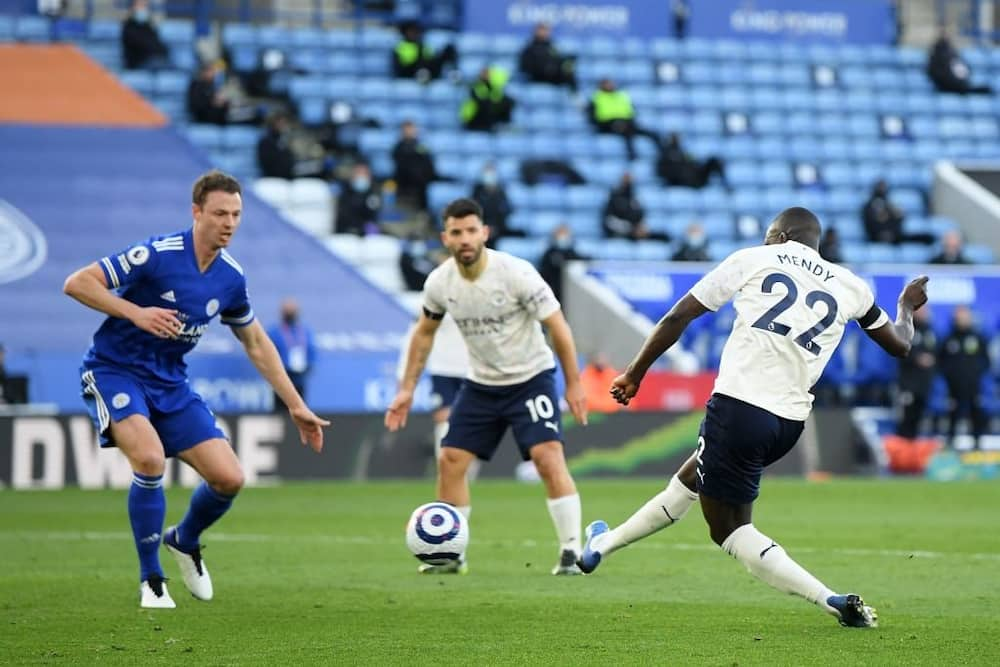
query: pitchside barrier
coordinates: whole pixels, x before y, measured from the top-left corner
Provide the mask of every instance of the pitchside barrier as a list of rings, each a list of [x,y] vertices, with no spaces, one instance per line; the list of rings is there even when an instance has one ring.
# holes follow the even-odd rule
[[[369,480],[413,478],[433,479],[432,422],[427,414],[412,414],[406,429],[393,435],[384,429],[381,413],[327,415],[333,422],[327,431],[325,449],[319,456],[300,444],[295,428],[286,416],[265,414],[219,415],[219,422],[240,457],[248,485],[263,485],[295,480]],[[127,487],[133,477],[127,462],[119,452],[99,449],[91,422],[86,415],[0,417],[0,484],[2,488],[35,489]],[[565,446],[570,469],[577,478],[637,476],[668,478],[695,448],[703,412],[626,412],[591,415],[589,426],[582,427],[568,418],[565,422]],[[819,411],[796,449],[772,468],[771,473],[800,475],[818,470],[844,474],[856,472],[850,422],[845,411]],[[509,434],[491,462],[482,467],[482,478],[511,479],[516,475],[520,457]],[[191,486],[199,480],[193,469],[171,460],[166,471],[167,483]]]

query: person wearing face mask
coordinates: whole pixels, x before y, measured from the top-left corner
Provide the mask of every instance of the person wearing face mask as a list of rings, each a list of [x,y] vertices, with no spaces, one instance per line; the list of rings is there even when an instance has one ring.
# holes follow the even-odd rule
[[[169,66],[168,56],[169,52],[168,48],[161,39],[152,21],[147,0],[135,0],[122,27],[121,35],[122,55],[126,69],[135,69],[158,66]]]
[[[274,344],[284,367],[293,385],[302,397],[306,397],[306,380],[316,358],[316,351],[312,330],[301,322],[299,305],[294,298],[286,298],[281,305],[281,320],[268,329],[268,335]],[[282,411],[285,407],[279,396],[275,394],[273,408],[274,413]]]
[[[370,170],[367,164],[358,163],[353,166],[349,180],[341,183],[341,192],[337,199],[336,216],[334,228],[337,233],[351,233],[361,236],[379,231],[378,220],[382,204],[382,198],[373,184]]]
[[[544,253],[539,263],[539,272],[543,279],[551,288],[557,300],[562,300],[563,272],[566,265],[569,261],[590,259],[575,250],[571,228],[563,222],[552,233],[550,244]]]
[[[645,222],[645,211],[635,194],[632,178],[630,172],[626,172],[622,175],[619,185],[611,190],[603,215],[603,227],[606,238],[624,238],[637,241],[642,240],[670,241],[670,237],[667,233],[651,232]]]
[[[709,257],[707,251],[707,238],[703,227],[700,222],[695,221],[688,226],[680,245],[672,257],[672,261],[709,261]]]
[[[483,221],[490,229],[490,237],[487,243],[487,247],[494,248],[498,239],[511,236],[525,236],[520,230],[512,230],[507,228],[507,220],[512,212],[512,208],[503,185],[499,182],[499,176],[493,163],[487,163],[484,167],[479,179],[472,191],[471,198],[480,204],[483,211]]]

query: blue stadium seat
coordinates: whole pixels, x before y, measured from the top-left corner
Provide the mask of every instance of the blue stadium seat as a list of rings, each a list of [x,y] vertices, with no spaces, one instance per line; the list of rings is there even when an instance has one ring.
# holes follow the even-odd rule
[[[242,23],[227,23],[222,30],[222,40],[224,44],[230,47],[241,46],[257,46],[257,33],[256,29],[253,25]]]
[[[87,36],[90,41],[107,41],[117,43],[120,38],[122,25],[121,21],[115,20],[94,19],[89,22],[87,26]],[[7,21],[11,31],[4,36],[2,27],[0,29],[0,39],[13,37],[13,24],[12,20],[5,17],[0,17],[0,22]]]
[[[152,94],[154,90],[154,78],[152,72],[141,70],[129,70],[121,72],[120,77],[123,83],[142,95],[147,96]]]
[[[467,196],[469,193],[467,184],[451,182],[433,182],[428,189],[428,204],[432,211],[436,212],[441,210],[450,202],[458,198]]]
[[[328,93],[328,88],[326,80],[321,77],[315,76],[299,76],[292,79],[289,86],[289,93],[293,99],[297,99],[307,97],[325,97]]]
[[[328,109],[329,111],[329,105],[325,98],[319,97],[308,97],[299,99],[298,104],[298,111],[300,120],[305,124],[315,126],[320,125],[329,120]]]
[[[327,57],[324,51],[321,49],[305,47],[296,47],[289,55],[289,61],[293,68],[311,73],[320,73],[326,71],[327,61]]]
[[[188,139],[196,146],[205,150],[214,150],[222,147],[222,129],[218,126],[214,125],[196,124],[190,124],[185,129],[185,133]]]
[[[993,264],[997,261],[992,250],[989,246],[981,244],[966,244],[963,251],[970,261],[977,264]]]
[[[182,72],[163,70],[156,73],[154,83],[154,90],[157,95],[169,95],[182,96],[186,94],[190,79],[190,75]]]
[[[254,127],[235,125],[223,127],[222,136],[222,144],[225,149],[237,149],[248,150],[255,149],[262,132]]]
[[[258,63],[258,47],[255,45],[241,45],[233,45],[230,50],[233,69],[238,72],[249,72],[255,69]]]
[[[25,15],[19,17],[16,21],[14,28],[14,36],[18,41],[29,42],[45,42],[49,41],[52,31],[50,21],[45,17]]]
[[[547,246],[547,239],[541,238],[533,238],[503,237],[498,241],[497,248],[502,251],[520,257],[533,263],[537,264],[541,258]]]
[[[492,53],[495,58],[508,58],[516,56],[527,42],[527,35],[503,34],[498,34],[493,36],[491,45]]]
[[[179,47],[189,47],[194,44],[195,36],[195,27],[193,21],[177,20],[165,20],[158,24],[158,31],[162,40],[172,48]]]
[[[494,145],[494,149],[498,155],[510,158],[522,159],[531,155],[531,145],[528,137],[521,134],[505,134],[497,135]]]

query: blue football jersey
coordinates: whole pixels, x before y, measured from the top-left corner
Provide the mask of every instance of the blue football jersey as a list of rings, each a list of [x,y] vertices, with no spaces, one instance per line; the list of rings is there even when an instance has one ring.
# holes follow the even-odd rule
[[[109,286],[118,290],[121,297],[141,307],[155,306],[175,310],[183,326],[175,339],[164,339],[143,331],[126,319],[107,317],[93,337],[93,343],[84,359],[84,367],[109,364],[131,373],[141,380],[169,384],[183,383],[187,379],[184,355],[195,346],[215,316],[219,315],[223,323],[233,327],[247,326],[255,319],[249,300],[243,268],[223,249],[204,273],[198,270],[191,229],[185,232],[151,238],[120,253],[107,256],[98,261]]]

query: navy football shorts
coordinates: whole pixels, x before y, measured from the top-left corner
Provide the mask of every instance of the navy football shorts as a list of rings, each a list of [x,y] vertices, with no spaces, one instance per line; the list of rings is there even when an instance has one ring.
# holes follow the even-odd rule
[[[431,402],[434,410],[449,407],[453,404],[464,378],[459,377],[435,375],[431,375]]]
[[[142,383],[131,375],[111,367],[101,366],[92,368],[81,368],[82,394],[92,420],[99,434],[101,447],[114,447],[110,425],[134,414],[141,414],[149,420],[159,436],[167,457],[172,457],[206,440],[226,437],[218,426],[214,415],[198,394],[193,391],[187,383],[173,386]]]
[[[520,384],[505,386],[489,386],[466,380],[462,383],[451,409],[448,432],[443,439],[442,446],[458,448],[472,453],[482,460],[490,460],[509,426],[512,430],[523,460],[530,460],[529,449],[538,444],[550,441],[561,441],[561,415],[555,380],[555,369],[549,369]]]
[[[764,468],[781,458],[793,448],[802,432],[805,422],[781,418],[764,409],[721,394],[713,394],[707,403],[706,415],[700,427],[697,466],[697,490],[709,497],[740,505],[753,502],[759,494],[759,485]]]

